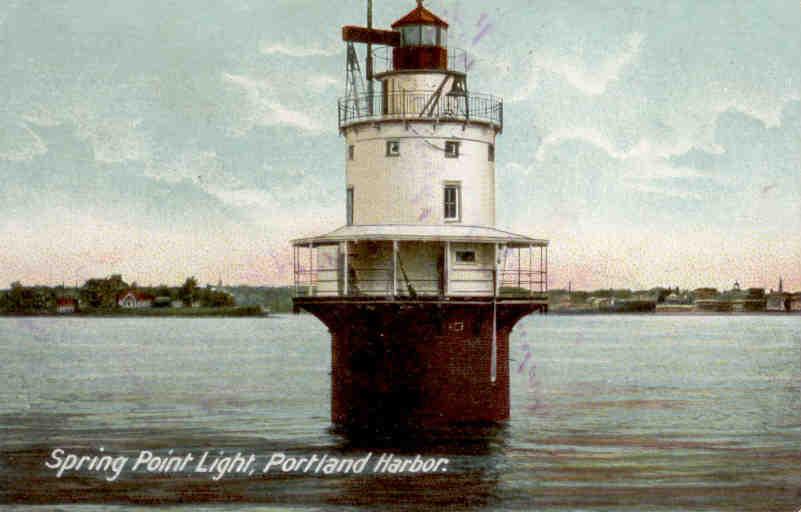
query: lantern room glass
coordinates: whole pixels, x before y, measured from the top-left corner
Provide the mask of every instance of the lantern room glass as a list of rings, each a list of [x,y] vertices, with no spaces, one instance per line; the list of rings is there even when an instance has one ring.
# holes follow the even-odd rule
[[[447,48],[447,29],[442,27],[437,27],[437,31],[438,39],[437,45],[444,48]]]
[[[402,46],[420,46],[420,25],[414,25],[412,26],[401,27],[402,42]]]
[[[437,27],[428,25],[423,25],[421,29],[422,34],[421,39],[421,46],[437,46]]]
[[[434,46],[447,47],[447,29],[441,27],[430,25],[412,25],[400,27],[401,41],[401,47],[420,46]]]

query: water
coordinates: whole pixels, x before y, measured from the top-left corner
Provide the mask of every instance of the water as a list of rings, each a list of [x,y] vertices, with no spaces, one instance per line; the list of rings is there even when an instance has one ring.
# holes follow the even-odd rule
[[[0,503],[19,503],[12,510],[59,502],[59,510],[103,510],[151,505],[183,505],[192,510],[444,510],[631,511],[796,511],[801,503],[801,316],[532,316],[522,321],[512,334],[512,419],[498,429],[451,432],[432,440],[350,440],[329,429],[329,337],[323,325],[306,315],[262,319],[40,318],[0,318],[0,498]],[[134,455],[140,451],[241,451],[266,457],[273,453],[360,456],[369,452],[448,457],[449,472],[435,475],[333,475],[275,474],[226,477],[219,481],[191,474],[156,475],[124,474],[111,483],[100,475],[81,471],[58,478],[43,465],[54,447],[95,455],[101,445],[109,453]]]

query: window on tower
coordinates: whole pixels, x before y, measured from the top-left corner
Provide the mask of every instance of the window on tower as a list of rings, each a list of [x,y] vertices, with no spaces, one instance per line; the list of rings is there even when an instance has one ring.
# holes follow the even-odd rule
[[[353,145],[349,145],[348,148],[348,160],[354,160],[355,154],[355,146]]]
[[[456,259],[457,263],[476,263],[476,252],[472,250],[468,251],[455,251]]]
[[[456,141],[445,141],[445,156],[449,158],[459,158],[459,149],[460,143]]]
[[[493,162],[495,161],[495,148],[494,144],[489,144],[488,147],[488,161]]]
[[[445,184],[444,191],[444,220],[449,221],[459,221],[461,218],[461,201],[460,184],[456,183]]]
[[[395,157],[400,155],[400,141],[396,140],[388,140],[386,143],[386,156],[391,157]]]

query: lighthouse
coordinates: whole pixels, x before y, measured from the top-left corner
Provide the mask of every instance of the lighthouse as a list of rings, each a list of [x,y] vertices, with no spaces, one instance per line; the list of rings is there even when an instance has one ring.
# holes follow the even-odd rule
[[[293,240],[294,308],[312,313],[329,328],[332,340],[331,413],[333,423],[346,427],[389,428],[499,422],[509,418],[509,335],[518,320],[533,312],[547,312],[547,240],[496,229],[495,164],[501,158],[494,143],[503,130],[503,102],[499,97],[473,92],[469,85],[465,52],[448,46],[448,24],[421,4],[386,29],[374,29],[369,1],[367,27],[347,26],[341,31],[347,48],[347,94],[338,101],[339,131],[344,141],[345,199],[344,225],[326,234]],[[365,74],[355,48],[366,44]]]

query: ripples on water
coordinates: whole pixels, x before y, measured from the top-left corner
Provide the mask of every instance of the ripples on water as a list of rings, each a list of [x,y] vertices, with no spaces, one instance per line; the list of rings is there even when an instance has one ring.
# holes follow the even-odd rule
[[[324,326],[306,315],[251,319],[168,319],[0,318],[0,460],[0,503],[57,504],[64,510],[108,510],[110,506],[187,504],[192,511],[245,507],[249,510],[353,510],[724,511],[796,511],[801,503],[801,317],[764,316],[678,317],[643,316],[529,317],[519,324],[512,335],[512,418],[507,425],[386,439],[344,435],[329,428],[329,338]],[[124,475],[111,484],[98,475],[80,473],[58,479],[42,465],[54,447],[95,454],[101,445],[108,453],[135,455],[139,450],[216,451],[258,453],[357,455],[370,451],[449,456],[450,472],[426,476],[270,474],[227,478],[217,482],[195,475]]]

